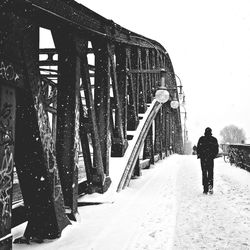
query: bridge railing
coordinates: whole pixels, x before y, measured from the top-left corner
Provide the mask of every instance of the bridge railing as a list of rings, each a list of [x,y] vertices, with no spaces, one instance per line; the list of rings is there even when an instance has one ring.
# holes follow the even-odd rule
[[[250,171],[250,145],[248,144],[222,144],[221,147],[223,151],[226,155],[227,156],[230,163],[230,164],[234,164],[238,167],[242,168],[248,171]]]
[[[68,218],[76,220],[78,203],[77,202],[79,192],[89,193],[94,192],[104,193],[109,187],[112,181],[109,174],[109,165],[110,157],[123,157],[132,138],[131,131],[137,131],[141,117],[153,103],[154,95],[160,81],[160,69],[164,68],[167,72],[167,86],[171,89],[170,94],[177,88],[172,64],[169,56],[163,46],[157,42],[128,30],[73,1],[67,0],[7,0],[0,4],[0,64],[0,163],[2,161],[0,189],[0,214],[1,218],[0,243],[7,247],[11,244],[11,218],[13,184],[12,180],[14,165],[16,169],[26,211],[28,223],[23,238],[16,240],[23,243],[31,240],[40,241],[46,238],[58,238],[61,232],[70,222]],[[157,154],[160,158],[173,152],[182,153],[181,123],[179,109],[173,111],[168,103],[152,110],[156,113],[150,117],[134,152],[133,164],[128,168],[128,174],[124,180],[127,184],[137,168],[139,152],[143,148],[143,160],[149,159],[152,164]],[[48,29],[52,35],[54,47],[44,49],[39,46],[40,28]],[[79,185],[79,154],[81,154],[86,174],[86,181]]]

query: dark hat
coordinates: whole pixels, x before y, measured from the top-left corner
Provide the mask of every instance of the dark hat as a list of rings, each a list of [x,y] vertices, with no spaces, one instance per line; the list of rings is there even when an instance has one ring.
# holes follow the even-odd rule
[[[212,135],[212,129],[209,127],[208,126],[205,130],[205,135]]]

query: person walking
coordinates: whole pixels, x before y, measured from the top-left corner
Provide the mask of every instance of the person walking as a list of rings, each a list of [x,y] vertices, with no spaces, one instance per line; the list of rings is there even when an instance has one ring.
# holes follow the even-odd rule
[[[216,138],[212,136],[212,129],[208,127],[205,130],[204,136],[201,136],[198,141],[197,146],[197,158],[200,158],[201,165],[202,175],[203,193],[205,194],[210,193],[208,194],[213,194],[214,170],[214,159],[217,155],[218,153],[218,142]]]

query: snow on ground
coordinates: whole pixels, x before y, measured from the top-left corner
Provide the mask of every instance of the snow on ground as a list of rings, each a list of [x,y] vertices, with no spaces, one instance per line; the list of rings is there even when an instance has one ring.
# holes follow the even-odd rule
[[[81,220],[77,222],[72,222],[72,225],[63,230],[62,237],[57,240],[47,241],[43,244],[19,245],[13,244],[13,250],[54,249],[78,250],[82,249],[105,250],[138,250],[147,249],[151,250],[158,249],[164,250],[173,249],[250,249],[250,173],[225,163],[222,158],[215,159],[215,174],[214,195],[202,195],[201,174],[199,161],[193,156],[183,156],[173,155],[157,163],[148,170],[143,170],[143,175],[139,178],[131,181],[129,187],[116,195],[115,198],[103,204],[79,207]],[[22,235],[25,224],[13,229],[14,238]]]
[[[178,207],[177,220],[174,249],[250,249],[250,173],[236,167],[225,164],[221,158],[215,160],[214,175],[214,195],[211,196],[203,195],[202,192],[200,167],[197,163],[197,159],[190,159],[184,162],[179,173],[177,183],[178,183],[177,198]]]

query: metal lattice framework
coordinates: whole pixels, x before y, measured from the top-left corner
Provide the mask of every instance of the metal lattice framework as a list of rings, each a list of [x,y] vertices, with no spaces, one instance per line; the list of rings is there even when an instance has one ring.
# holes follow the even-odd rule
[[[28,221],[24,236],[18,242],[27,242],[32,239],[38,241],[47,238],[57,238],[70,222],[68,218],[76,220],[77,208],[77,200],[79,193],[105,192],[109,187],[112,180],[109,175],[109,167],[110,157],[123,157],[133,136],[131,132],[137,130],[142,114],[147,114],[146,120],[141,130],[119,184],[118,191],[126,187],[133,175],[140,175],[140,167],[146,167],[174,152],[183,153],[180,111],[171,109],[169,103],[162,105],[154,100],[154,95],[160,81],[160,69],[167,69],[168,79],[167,83],[171,94],[177,89],[174,71],[169,56],[163,46],[155,41],[125,29],[112,21],[108,20],[87,8],[71,0],[5,0],[0,5],[0,97],[0,159],[2,163],[0,175],[0,213],[1,217],[0,246],[7,247],[11,245],[11,215],[14,161],[18,177]],[[45,28],[51,31],[55,48],[39,48],[39,28]],[[79,158],[83,159],[86,177],[84,182],[79,181]],[[142,158],[138,156],[143,148]]]

